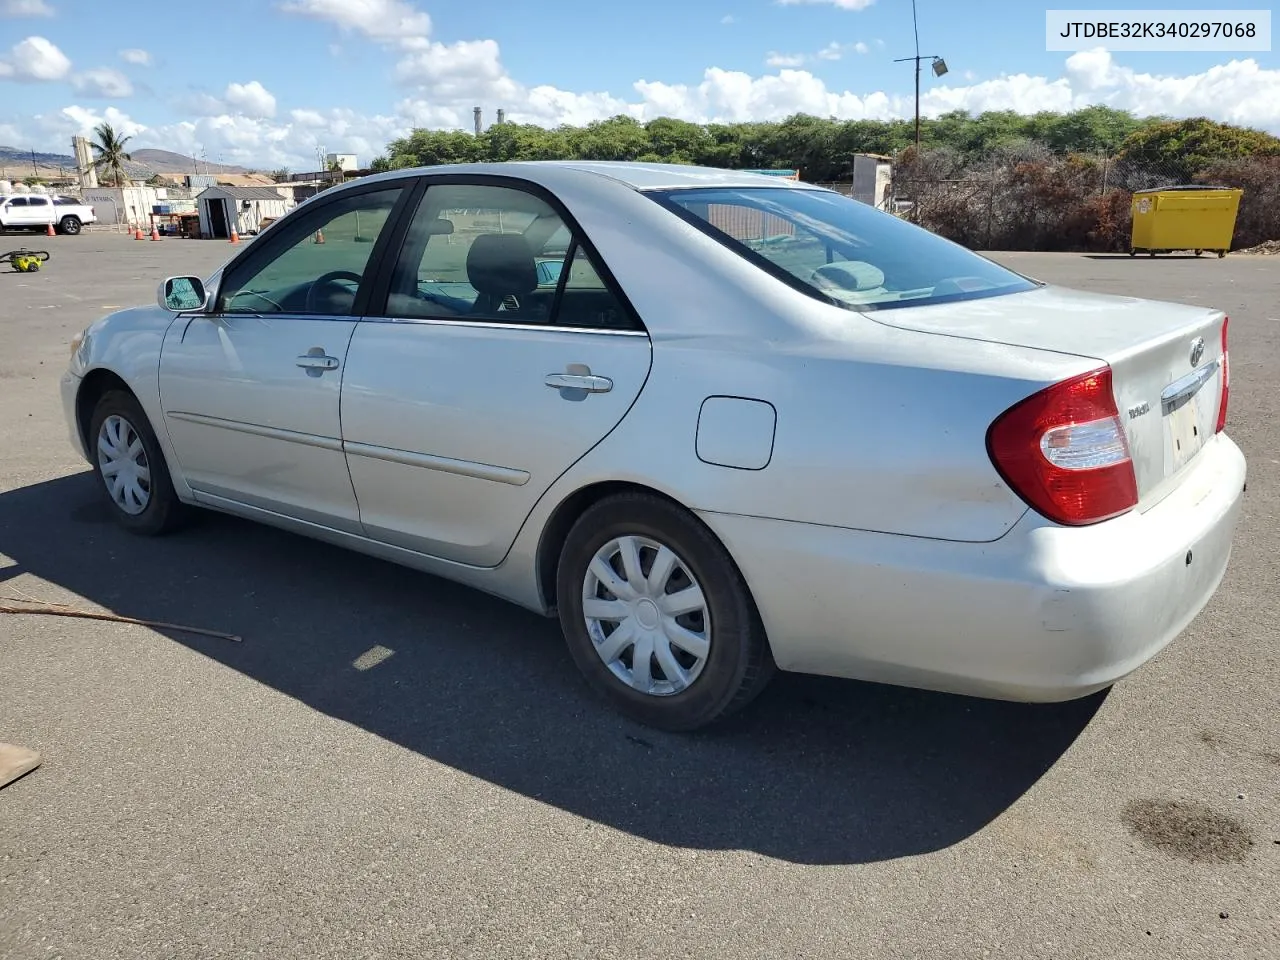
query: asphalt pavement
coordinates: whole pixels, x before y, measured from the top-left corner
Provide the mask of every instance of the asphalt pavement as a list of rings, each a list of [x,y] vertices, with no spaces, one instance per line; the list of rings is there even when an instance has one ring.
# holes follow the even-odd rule
[[[592,698],[574,671],[555,624],[458,586],[247,522],[211,515],[177,537],[144,541],[114,527],[66,436],[56,389],[73,333],[116,306],[149,302],[164,275],[210,272],[234,250],[220,241],[137,241],[97,230],[75,238],[0,238],[0,245],[50,248],[54,258],[36,276],[0,271],[0,593],[233,633],[241,642],[104,622],[0,614],[0,740],[40,749],[44,765],[0,792],[0,957],[9,958],[592,958],[1275,958],[1280,950],[1280,330],[1280,257],[1143,258],[997,253],[993,257],[1033,276],[1082,288],[1220,306],[1231,314],[1231,433],[1250,459],[1247,499],[1227,579],[1203,615],[1157,659],[1107,693],[1064,705],[1024,706],[807,677],[782,676],[742,720],[716,733],[673,737],[628,724]]]

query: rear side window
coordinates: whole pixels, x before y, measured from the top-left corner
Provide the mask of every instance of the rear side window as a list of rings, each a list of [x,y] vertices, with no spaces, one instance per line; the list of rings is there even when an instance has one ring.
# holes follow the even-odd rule
[[[436,184],[428,188],[410,226],[393,278],[385,310],[389,317],[401,319],[461,319],[490,322],[613,330],[637,329],[637,325],[621,298],[611,288],[581,239],[548,201],[523,188],[493,184]]]
[[[653,191],[649,196],[778,278],[816,297],[848,309],[861,311],[981,298],[1035,289],[1035,283],[935,234],[848,197],[827,190],[765,187]]]

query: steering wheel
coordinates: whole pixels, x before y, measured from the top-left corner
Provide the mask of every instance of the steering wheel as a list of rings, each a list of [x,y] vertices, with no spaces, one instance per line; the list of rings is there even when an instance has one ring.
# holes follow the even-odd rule
[[[312,282],[307,294],[305,304],[307,313],[318,313],[325,312],[320,308],[319,299],[319,292],[328,287],[336,286],[338,281],[347,280],[353,282],[358,286],[362,280],[362,276],[350,271],[336,270],[325,273]]]

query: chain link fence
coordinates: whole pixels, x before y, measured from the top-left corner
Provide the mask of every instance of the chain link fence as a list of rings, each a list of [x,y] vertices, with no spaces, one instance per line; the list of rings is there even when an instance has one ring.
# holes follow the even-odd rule
[[[892,209],[908,219],[973,249],[1120,252],[1129,250],[1132,194],[1136,191],[1195,183],[1244,188],[1233,247],[1242,248],[1280,238],[1280,158],[1266,157],[1218,161],[1192,173],[1176,159],[1131,153],[1117,155],[1056,152],[1032,143],[976,155],[945,149],[905,152],[894,168]]]

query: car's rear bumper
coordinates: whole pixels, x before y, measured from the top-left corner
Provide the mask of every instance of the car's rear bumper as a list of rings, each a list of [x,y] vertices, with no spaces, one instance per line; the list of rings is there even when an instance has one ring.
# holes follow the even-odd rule
[[[1239,449],[1226,435],[1219,435],[1202,450],[1179,488],[1151,509],[1085,528],[1058,527],[1030,512],[1002,539],[986,544],[948,542],[712,513],[701,514],[736,558],[759,606],[779,666],[787,670],[856,678],[1004,699],[1044,702],[1071,699],[1103,689],[1142,665],[1180,633],[1203,608],[1224,578],[1242,500],[1247,465]]]

